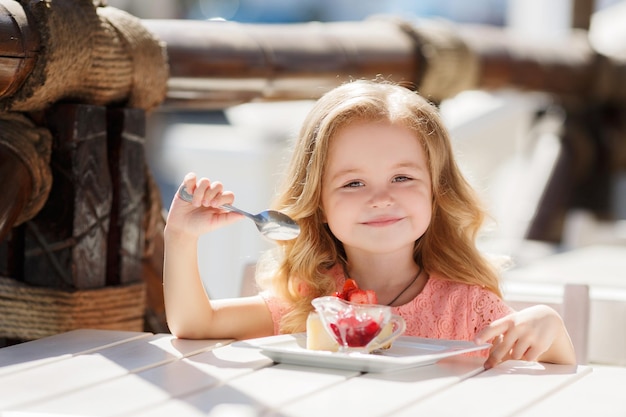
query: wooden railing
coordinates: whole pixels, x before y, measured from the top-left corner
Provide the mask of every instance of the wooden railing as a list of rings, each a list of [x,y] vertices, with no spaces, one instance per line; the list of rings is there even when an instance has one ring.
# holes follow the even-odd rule
[[[507,87],[552,93],[563,99],[587,100],[623,103],[626,99],[626,65],[623,61],[600,55],[591,48],[584,30],[563,41],[539,43],[511,35],[502,28],[429,22],[418,25],[392,19],[374,19],[361,22],[311,23],[280,25],[241,24],[232,22],[165,20],[145,20],[140,23],[164,43],[169,63],[166,98],[160,103],[161,108],[224,108],[235,104],[256,100],[315,99],[328,89],[352,78],[370,78],[379,76],[413,85],[433,101],[439,101],[467,89],[491,89]],[[17,1],[1,0],[0,9],[9,19],[0,20],[0,65],[0,107],[7,111],[23,111],[19,99],[25,94],[20,88],[33,76],[36,60],[45,58],[46,45],[42,44],[35,24],[27,20]],[[18,203],[25,199],[6,192],[0,199],[0,240],[13,225],[5,220],[17,216],[7,212],[23,210]],[[0,142],[0,152],[7,170],[19,173],[18,161]],[[70,91],[65,92],[56,90],[53,100],[76,99]],[[94,104],[114,105],[126,91],[111,93],[112,100]],[[17,183],[27,183],[28,179],[16,178]],[[81,76],[73,70],[72,77]],[[20,194],[27,188],[19,186]]]

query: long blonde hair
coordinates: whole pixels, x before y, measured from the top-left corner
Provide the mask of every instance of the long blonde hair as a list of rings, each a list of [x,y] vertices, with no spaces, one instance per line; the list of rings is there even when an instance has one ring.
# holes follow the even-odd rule
[[[429,274],[435,273],[449,280],[482,286],[501,296],[496,271],[476,247],[475,240],[486,215],[473,189],[462,175],[454,159],[449,135],[435,107],[418,94],[404,87],[384,81],[370,81],[360,80],[347,83],[328,92],[317,101],[305,120],[294,147],[292,157],[274,206],[296,219],[301,228],[301,235],[295,240],[282,242],[279,247],[280,254],[269,283],[274,293],[290,305],[292,309],[282,318],[281,331],[287,333],[304,330],[307,314],[312,310],[311,299],[336,291],[334,279],[325,273],[336,264],[347,265],[342,245],[332,234],[325,224],[321,206],[321,190],[330,141],[339,130],[349,124],[360,121],[385,121],[406,126],[413,131],[425,150],[432,180],[432,220],[426,232],[415,244],[414,259]],[[268,282],[260,281],[261,286],[267,288]]]

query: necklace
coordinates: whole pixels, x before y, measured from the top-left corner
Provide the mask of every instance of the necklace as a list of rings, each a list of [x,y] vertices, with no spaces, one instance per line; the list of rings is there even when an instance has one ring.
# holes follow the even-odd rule
[[[417,280],[421,274],[422,271],[421,266],[417,274],[414,278],[398,295],[391,301],[386,306],[390,306],[402,296]]]

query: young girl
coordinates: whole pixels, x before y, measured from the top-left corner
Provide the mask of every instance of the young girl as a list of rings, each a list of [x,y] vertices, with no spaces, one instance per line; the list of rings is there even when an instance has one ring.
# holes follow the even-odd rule
[[[575,364],[575,352],[559,314],[544,305],[514,313],[501,299],[497,273],[477,249],[474,241],[485,216],[471,187],[462,176],[454,160],[449,137],[436,109],[419,95],[403,87],[386,82],[353,81],[328,92],[315,105],[303,124],[285,179],[274,208],[283,211],[299,223],[302,233],[294,240],[277,242],[277,250],[260,262],[260,269],[270,271],[267,280],[258,282],[264,290],[259,296],[231,299],[209,300],[203,287],[197,264],[197,244],[199,235],[240,220],[243,216],[217,208],[234,202],[234,195],[219,182],[187,174],[182,185],[194,196],[191,204],[176,196],[170,208],[165,233],[164,294],[168,322],[171,332],[180,338],[248,338],[304,331],[307,314],[312,310],[311,299],[340,290],[347,277],[355,279],[360,288],[375,290],[380,304],[389,305],[407,321],[406,335],[493,343],[485,363],[487,369],[508,358]]]

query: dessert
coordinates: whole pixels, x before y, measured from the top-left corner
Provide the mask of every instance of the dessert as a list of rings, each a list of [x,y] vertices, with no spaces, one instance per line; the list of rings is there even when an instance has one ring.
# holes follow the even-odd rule
[[[308,315],[306,326],[306,348],[312,350],[318,350],[335,352],[338,351],[339,345],[335,339],[326,331],[318,313],[314,311]]]
[[[390,337],[395,330],[395,337],[404,331],[404,322],[397,316],[392,319],[391,311],[388,307],[377,305],[378,301],[374,290],[361,290],[353,279],[347,279],[341,291],[335,292],[334,297],[321,297],[313,301],[317,311],[311,312],[307,320],[307,348],[314,350],[336,351],[352,348],[366,349],[370,346],[376,346],[371,350],[387,348],[391,347],[391,341],[380,347],[376,340],[383,341]],[[402,329],[398,330],[398,321],[402,321]],[[324,320],[329,328],[325,329]],[[320,311],[325,317],[320,317]]]
[[[351,312],[346,314],[340,314],[335,322],[329,324],[337,340],[345,340],[348,347],[363,347],[368,345],[381,331],[381,327],[377,320],[368,316],[359,316]]]

